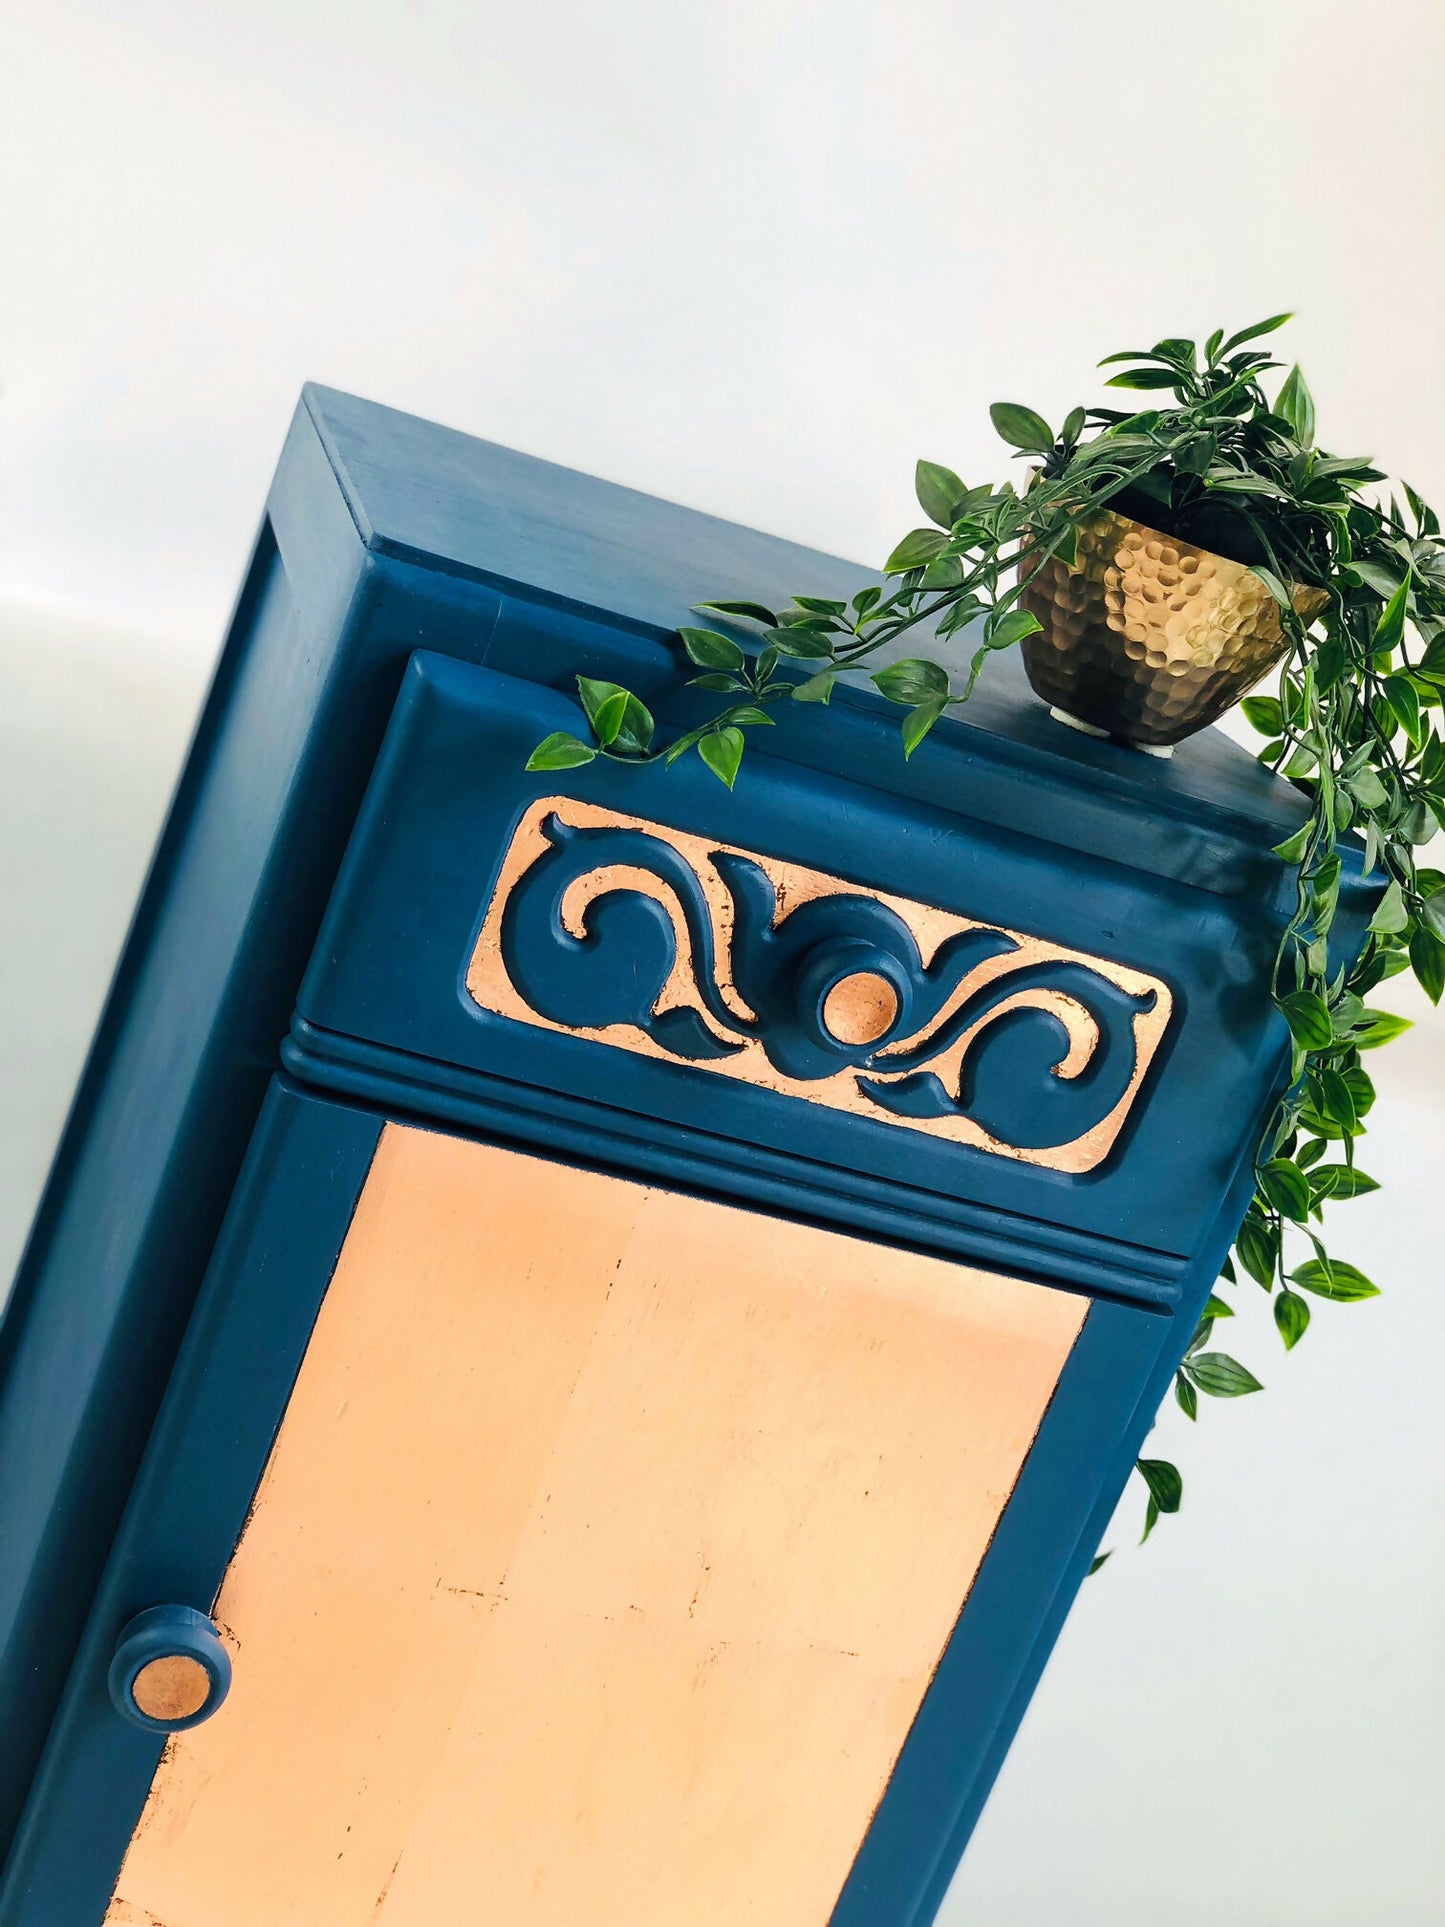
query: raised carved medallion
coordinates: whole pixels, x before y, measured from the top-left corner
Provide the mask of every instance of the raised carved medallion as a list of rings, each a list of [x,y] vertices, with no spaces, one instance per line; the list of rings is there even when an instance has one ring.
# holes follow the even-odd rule
[[[1164,982],[1135,969],[787,862],[568,798],[550,797],[530,805],[511,841],[466,975],[467,991],[480,1007],[505,1018],[692,1065],[819,1104],[1075,1174],[1096,1167],[1115,1142],[1169,1023],[1172,998]]]

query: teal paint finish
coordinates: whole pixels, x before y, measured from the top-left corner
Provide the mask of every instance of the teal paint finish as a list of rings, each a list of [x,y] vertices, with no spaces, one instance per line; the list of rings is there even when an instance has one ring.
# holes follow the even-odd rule
[[[939,1896],[1246,1202],[1252,1139],[1285,1063],[1261,980],[1288,897],[1270,847],[1303,820],[1303,800],[1212,731],[1161,763],[1057,727],[1027,690],[1017,661],[996,662],[963,722],[943,724],[905,764],[894,709],[855,691],[786,719],[730,797],[695,763],[638,776],[595,765],[543,787],[520,770],[536,738],[575,719],[568,693],[578,671],[633,683],[670,729],[696,720],[668,634],[707,595],[851,592],[869,577],[850,565],[323,390],[308,390],[291,431],[228,642],[119,968],[0,1336],[0,1727],[0,1847],[10,1845],[0,1903],[7,1927],[83,1927],[99,1918],[161,1744],[115,1712],[105,1682],[118,1634],[136,1613],[168,1601],[205,1611],[233,1548],[384,1117],[424,1122],[1087,1291],[1096,1302],[842,1900],[837,1923],[926,1921]],[[663,1062],[480,1015],[459,981],[511,826],[533,796],[561,791],[1148,969],[1170,985],[1178,1008],[1129,1129],[1098,1171],[1073,1178],[745,1086],[678,1052]],[[915,1000],[930,987],[877,918],[857,908],[770,979],[777,957],[758,923],[753,961],[780,1052],[806,1065],[807,1017],[842,943],[872,944]],[[1002,1031],[973,1091],[1022,1130],[1049,1131],[1045,1031]],[[1377,891],[1348,850],[1337,930],[1357,942]],[[624,906],[633,944],[662,936]],[[1030,1037],[1033,1068],[1008,1075]]]
[[[0,1920],[8,1927],[95,1927],[103,1918],[125,1850],[159,1762],[165,1736],[115,1711],[109,1674],[118,1638],[136,1616],[159,1603],[175,1601],[202,1613],[210,1608],[244,1522],[381,1133],[380,1119],[295,1093],[273,1080],[149,1449],[94,1600],[40,1774],[0,1882]]]

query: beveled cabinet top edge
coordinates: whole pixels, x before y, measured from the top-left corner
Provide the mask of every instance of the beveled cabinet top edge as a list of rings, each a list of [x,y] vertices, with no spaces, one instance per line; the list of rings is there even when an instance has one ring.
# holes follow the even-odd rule
[[[302,399],[363,542],[373,553],[477,580],[522,600],[548,603],[660,638],[688,620],[697,602],[716,595],[744,593],[777,604],[798,591],[849,593],[877,577],[877,570],[329,388],[308,383]],[[992,661],[965,713],[940,725],[936,737],[991,738],[1041,769],[1173,815],[1223,814],[1270,844],[1288,834],[1307,814],[1305,798],[1214,727],[1186,740],[1168,762],[1061,728],[1029,689],[1017,651]],[[845,701],[893,714],[870,692],[841,689]]]

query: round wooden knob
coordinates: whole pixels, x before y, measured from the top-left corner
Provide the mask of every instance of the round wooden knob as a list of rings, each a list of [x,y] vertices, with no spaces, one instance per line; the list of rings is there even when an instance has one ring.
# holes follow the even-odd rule
[[[195,1725],[215,1712],[225,1698],[231,1679],[231,1662],[214,1624],[206,1615],[186,1606],[164,1605],[148,1609],[128,1622],[120,1634],[108,1674],[109,1693],[118,1711],[134,1723],[153,1731],[174,1732]]]
[[[857,1046],[870,1044],[887,1034],[899,1014],[899,999],[893,984],[880,974],[870,971],[860,971],[839,979],[829,990],[823,1002],[822,1017],[827,1031],[842,1043]]]

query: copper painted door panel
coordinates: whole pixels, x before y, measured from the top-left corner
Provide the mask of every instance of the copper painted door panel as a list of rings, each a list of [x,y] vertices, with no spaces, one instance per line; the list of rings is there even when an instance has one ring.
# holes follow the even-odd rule
[[[490,1146],[394,1125],[386,1128],[255,1503],[215,1608],[236,1664],[231,1697],[212,1722],[171,1739],[115,1890],[112,1927],[420,1927],[473,1919],[495,1927],[731,1927],[738,1921],[824,1927],[1088,1309],[1082,1297]]]

